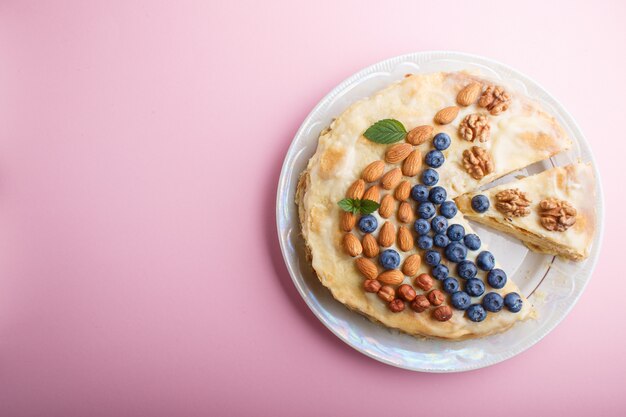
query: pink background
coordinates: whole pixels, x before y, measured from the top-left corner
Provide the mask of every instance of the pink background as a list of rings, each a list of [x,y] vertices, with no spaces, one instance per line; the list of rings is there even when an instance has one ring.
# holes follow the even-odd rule
[[[0,416],[170,416],[235,415],[300,416],[429,414],[470,415],[625,415],[626,351],[624,252],[624,124],[626,5],[617,1],[569,2],[566,7],[537,2],[400,2],[394,5],[371,1],[250,2],[224,1],[1,1],[0,6]],[[274,219],[276,185],[282,160],[296,130],[313,106],[340,81],[367,65],[405,52],[440,49],[470,52],[500,60],[535,78],[560,100],[578,121],[594,149],[606,189],[606,232],[603,251],[589,287],[568,318],[538,345],[509,361],[487,369],[456,375],[433,375],[408,372],[375,362],[345,346],[318,322],[299,297],[285,269],[277,243]]]

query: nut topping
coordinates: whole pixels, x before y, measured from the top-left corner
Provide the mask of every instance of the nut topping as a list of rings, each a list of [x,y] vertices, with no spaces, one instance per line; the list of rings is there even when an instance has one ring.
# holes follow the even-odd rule
[[[413,212],[410,204],[406,202],[401,202],[398,210],[397,215],[398,220],[403,223],[411,223],[413,219]]]
[[[383,175],[384,171],[385,165],[383,161],[378,160],[371,163],[365,168],[362,174],[362,179],[369,183],[376,181]]]
[[[427,294],[427,297],[429,301],[432,305],[437,306],[441,305],[445,300],[445,296],[444,295],[440,290],[434,289]]]
[[[457,96],[457,103],[462,106],[468,106],[476,102],[481,94],[482,86],[479,82],[472,82],[460,91]]]
[[[577,210],[568,202],[554,198],[549,198],[541,201],[539,205],[540,207],[540,220],[543,227],[550,231],[554,231],[563,232],[576,223]]]
[[[404,201],[408,199],[410,195],[411,189],[411,185],[408,180],[404,180],[399,183],[394,192],[394,194],[395,198],[399,201]]]
[[[405,252],[411,250],[414,246],[414,239],[411,233],[408,228],[404,226],[400,226],[399,228],[397,240],[398,246],[401,250]]]
[[[418,271],[421,264],[421,259],[418,254],[414,254],[407,257],[404,262],[402,266],[402,271],[405,275],[410,276],[414,276]]]
[[[385,285],[380,288],[377,294],[380,299],[387,302],[391,302],[395,297],[395,291],[392,287]]]
[[[511,99],[509,95],[502,87],[492,85],[487,87],[485,91],[482,94],[478,102],[479,106],[487,109],[493,115],[497,115],[508,109]]]
[[[514,189],[508,189],[498,192],[495,197],[497,201],[495,205],[496,209],[509,217],[524,217],[530,215],[530,209],[529,207],[531,202],[525,193],[516,188]]]
[[[473,145],[471,149],[466,149],[463,153],[463,165],[465,169],[474,179],[478,180],[491,173],[494,171],[494,166],[489,153],[483,148]]]
[[[416,127],[408,132],[406,138],[407,142],[413,145],[419,145],[429,140],[432,136],[433,131],[433,127],[428,125],[424,125]]]
[[[395,168],[386,173],[381,179],[380,183],[383,188],[387,190],[390,190],[397,186],[401,179],[402,175],[400,168]]]
[[[350,233],[346,233],[343,238],[343,244],[345,252],[351,256],[355,257],[361,254],[363,249],[360,241],[354,234]]]
[[[365,192],[363,196],[364,201],[365,200],[370,200],[374,201],[378,203],[380,199],[380,189],[378,185],[371,185]]]
[[[396,230],[394,224],[388,221],[386,221],[381,228],[378,237],[378,243],[383,247],[388,247],[392,245],[395,241],[396,234]]]
[[[402,283],[404,279],[404,276],[401,271],[397,270],[387,270],[379,274],[377,278],[381,283],[388,285],[398,285]]]
[[[490,133],[490,125],[487,116],[479,113],[474,113],[466,116],[462,121],[459,127],[459,135],[464,139],[468,141],[473,141],[477,140],[481,142],[485,142],[489,139]]]
[[[363,253],[366,257],[371,258],[376,257],[379,253],[379,247],[377,242],[375,238],[370,234],[365,234],[362,241]]]
[[[344,232],[349,232],[354,228],[356,223],[357,217],[354,213],[350,212],[342,211],[341,214],[341,219],[340,224],[341,230],[346,231]]]
[[[404,300],[408,302],[410,302],[414,300],[416,296],[416,292],[415,291],[410,285],[406,284],[402,284],[397,290],[398,295]]]
[[[380,282],[376,280],[366,280],[364,283],[364,291],[372,293],[376,293],[380,290],[381,286]]]
[[[360,257],[355,260],[356,267],[366,279],[372,280],[376,278],[378,274],[378,270],[376,264],[370,260],[366,258]]]
[[[442,322],[447,321],[452,317],[452,309],[448,306],[443,305],[445,306],[440,306],[436,308],[433,312],[433,317],[437,320]]]
[[[423,312],[424,311],[430,307],[430,303],[426,296],[421,294],[417,295],[410,305],[411,309],[419,313]]]
[[[425,291],[427,291],[431,289],[433,285],[433,278],[429,275],[425,273],[422,273],[415,278],[415,285]]]
[[[382,199],[378,210],[381,217],[387,219],[385,218],[389,218],[392,214],[395,208],[395,204],[394,199],[392,195],[388,194],[389,195],[385,195]]]
[[[442,109],[437,112],[434,118],[435,123],[443,125],[451,123],[457,116],[459,112],[459,107],[455,106],[451,106]]]
[[[421,153],[418,149],[414,149],[403,162],[402,167],[402,172],[405,176],[409,176],[409,177],[417,175],[421,167],[422,162],[422,158]]]
[[[412,145],[408,143],[400,143],[392,146],[386,151],[385,158],[386,162],[393,164],[403,161],[411,152],[413,149]]]
[[[388,306],[390,310],[394,313],[398,313],[404,310],[405,306],[404,302],[400,299],[395,299],[390,302]]]
[[[359,179],[353,183],[348,189],[346,194],[348,198],[356,199],[360,199],[363,197],[365,190],[365,184],[364,180],[360,179]]]

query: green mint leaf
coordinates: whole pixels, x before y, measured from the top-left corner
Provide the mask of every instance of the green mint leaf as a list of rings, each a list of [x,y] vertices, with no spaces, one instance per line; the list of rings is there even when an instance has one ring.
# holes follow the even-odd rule
[[[339,207],[343,210],[355,214],[361,213],[362,214],[369,214],[375,212],[379,207],[379,203],[371,200],[367,200],[353,199],[346,198],[338,202]]]
[[[371,141],[382,144],[389,144],[403,140],[406,136],[407,132],[402,123],[394,119],[384,119],[375,123],[364,132],[364,136]]]
[[[361,200],[360,208],[360,212],[363,214],[368,214],[372,213],[378,209],[380,205],[380,204],[372,200]]]
[[[338,202],[339,207],[343,210],[349,212],[356,214],[360,211],[360,200],[345,198]]]

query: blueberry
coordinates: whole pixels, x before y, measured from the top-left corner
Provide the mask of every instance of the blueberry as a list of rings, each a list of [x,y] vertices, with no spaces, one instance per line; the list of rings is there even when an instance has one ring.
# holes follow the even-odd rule
[[[423,219],[417,219],[414,224],[414,228],[416,232],[420,235],[424,235],[426,234],[430,231],[431,227],[430,223],[427,220]]]
[[[504,302],[503,298],[500,294],[493,292],[489,292],[483,297],[482,302],[483,308],[491,312],[499,312],[503,307]]]
[[[417,242],[417,246],[422,249],[426,250],[427,249],[431,249],[433,245],[433,240],[430,236],[426,235],[423,235],[418,238]]]
[[[442,166],[445,161],[445,158],[442,152],[438,150],[430,150],[426,155],[425,160],[426,164],[430,166],[430,167],[437,168],[441,166]]]
[[[507,281],[507,276],[505,272],[501,269],[492,269],[487,276],[487,281],[491,287],[496,289],[500,289],[504,287]]]
[[[452,201],[447,201],[443,203],[442,203],[440,207],[440,211],[441,215],[442,215],[448,219],[451,219],[457,214],[458,210],[455,203]]]
[[[447,235],[451,241],[459,241],[463,238],[465,234],[465,230],[463,226],[458,224],[452,224],[447,230]]]
[[[416,201],[420,202],[424,202],[428,201],[429,193],[429,188],[423,185],[419,184],[414,186],[413,186],[411,190],[411,198]]]
[[[466,279],[470,279],[475,277],[477,273],[477,268],[473,261],[465,260],[457,263],[457,274],[462,278]]]
[[[448,134],[442,132],[434,136],[433,141],[434,146],[436,149],[441,151],[446,149],[450,146],[451,142],[451,140]]]
[[[467,280],[465,284],[465,290],[470,296],[475,297],[481,296],[484,293],[485,289],[484,283],[480,280],[475,278],[470,278],[472,279]]]
[[[478,235],[474,234],[469,234],[464,236],[463,240],[466,247],[471,250],[477,250],[479,249],[481,245],[481,241]]]
[[[476,263],[479,269],[486,271],[489,271],[494,268],[495,264],[495,259],[492,253],[488,251],[483,251],[478,254],[476,259]]]
[[[423,184],[428,186],[432,186],[436,184],[438,182],[439,178],[437,171],[431,168],[427,168],[427,169],[423,171],[421,178]]]
[[[465,259],[467,255],[467,250],[464,246],[457,242],[452,242],[446,246],[445,251],[445,255],[448,260],[452,262],[459,262]]]
[[[433,204],[429,202],[424,202],[419,205],[417,212],[420,218],[424,219],[428,219],[434,216],[436,212],[436,210]]]
[[[447,197],[447,193],[445,189],[443,187],[439,186],[435,186],[430,189],[429,194],[429,199],[432,203],[437,205],[441,204],[445,201]]]
[[[518,293],[512,292],[507,294],[504,298],[504,304],[507,308],[510,311],[515,313],[519,312],[522,308],[523,304],[523,301]]]
[[[431,272],[432,276],[438,280],[445,280],[448,276],[449,271],[448,267],[443,264],[438,264],[431,269]]]
[[[476,322],[480,322],[484,320],[486,318],[487,314],[483,307],[479,304],[472,304],[467,308],[466,313],[467,311],[467,316],[471,321]]]
[[[379,261],[381,265],[382,265],[384,269],[397,269],[400,264],[400,256],[397,251],[391,249],[387,249],[380,253],[379,257]]]
[[[434,217],[431,221],[431,227],[434,233],[439,234],[445,232],[448,226],[448,223],[446,218],[440,215]]]
[[[450,242],[449,239],[445,233],[438,233],[440,234],[436,234],[433,238],[433,242],[435,246],[443,248],[447,246]]]
[[[452,294],[458,291],[459,291],[460,286],[458,280],[454,278],[450,277],[444,280],[442,284],[442,287],[444,291],[450,294]]]
[[[371,233],[375,231],[377,229],[378,223],[377,219],[372,215],[365,215],[360,218],[358,224],[359,229],[364,233]]]
[[[451,299],[451,303],[454,308],[461,310],[465,310],[469,307],[471,303],[471,299],[469,295],[462,291],[458,291],[453,293]]]
[[[428,250],[425,255],[424,257],[425,263],[431,266],[435,266],[441,263],[441,256],[439,252],[434,250]]]
[[[489,199],[484,195],[479,194],[479,195],[474,196],[471,200],[471,205],[474,211],[479,212],[477,213],[482,213],[486,212],[489,208],[490,204]]]

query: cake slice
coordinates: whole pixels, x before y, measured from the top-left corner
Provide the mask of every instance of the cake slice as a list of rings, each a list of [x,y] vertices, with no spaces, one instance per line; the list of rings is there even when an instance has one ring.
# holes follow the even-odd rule
[[[535,175],[527,177],[492,188],[484,192],[474,192],[465,194],[455,199],[459,210],[469,219],[509,234],[521,240],[533,251],[555,255],[572,260],[579,261],[588,257],[595,231],[596,217],[595,208],[595,184],[593,168],[589,163],[579,163],[561,167],[556,167]]]

